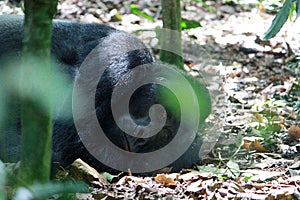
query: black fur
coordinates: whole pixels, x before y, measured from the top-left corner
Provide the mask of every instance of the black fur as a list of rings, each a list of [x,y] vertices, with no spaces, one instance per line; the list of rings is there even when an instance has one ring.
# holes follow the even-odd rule
[[[141,126],[147,125],[150,121],[148,114],[149,108],[154,104],[159,103],[165,106],[168,115],[165,127],[156,135],[146,139],[134,137],[126,134],[117,126],[113,118],[111,110],[111,99],[112,91],[117,82],[128,70],[140,65],[155,62],[151,53],[141,42],[137,42],[142,48],[125,54],[119,57],[114,57],[114,51],[125,48],[127,39],[130,41],[133,37],[128,34],[107,26],[99,24],[84,24],[60,21],[54,20],[53,25],[52,51],[53,62],[58,62],[60,69],[69,76],[70,80],[74,81],[78,72],[79,67],[90,52],[99,44],[108,44],[102,48],[100,53],[109,58],[109,65],[104,74],[99,81],[95,95],[96,99],[95,107],[98,120],[109,139],[116,145],[125,150],[139,153],[150,152],[161,148],[170,142],[175,135],[180,123],[177,116],[180,112],[178,102],[169,103],[163,100],[159,96],[160,93],[167,93],[172,94],[169,90],[161,86],[155,85],[145,85],[138,89],[130,99],[130,113],[137,124]],[[72,118],[58,118],[59,113],[53,117],[53,141],[52,168],[53,172],[60,167],[68,167],[75,159],[80,158],[99,171],[118,172],[106,166],[101,163],[88,152],[82,143],[79,137]],[[0,60],[3,66],[10,62],[11,60],[20,59],[22,43],[23,17],[12,15],[4,15],[0,17]],[[0,142],[0,159],[6,161],[15,161],[19,159],[20,153],[20,139],[21,135],[20,130],[19,104],[17,100],[9,109],[14,110],[6,121],[7,123],[1,131],[1,135],[5,137],[6,143]],[[173,171],[178,171],[184,168],[189,168],[199,161],[198,153],[201,146],[201,138],[197,135],[193,143],[190,147],[178,160],[171,164]],[[184,74],[190,81],[198,97],[205,98],[199,103],[201,114],[199,124],[202,125],[210,110],[211,104],[208,92],[203,83]],[[71,112],[71,92],[64,104]],[[117,44],[113,41],[117,37],[122,37],[123,43]],[[111,44],[106,40],[112,40]],[[13,95],[11,99],[16,99]]]

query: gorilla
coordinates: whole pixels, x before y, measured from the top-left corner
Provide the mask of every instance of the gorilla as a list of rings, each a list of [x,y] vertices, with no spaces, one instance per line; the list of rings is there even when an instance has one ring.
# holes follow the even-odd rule
[[[174,93],[165,86],[154,83],[148,83],[141,86],[132,93],[129,100],[129,108],[130,118],[115,119],[112,109],[112,102],[113,92],[121,79],[128,84],[132,84],[137,81],[146,78],[142,73],[128,76],[122,79],[127,73],[141,65],[158,64],[151,52],[144,44],[133,36],[127,33],[102,24],[90,24],[70,22],[61,20],[53,20],[53,31],[51,49],[52,65],[65,75],[72,86],[80,79],[84,82],[87,78],[82,78],[81,67],[92,52],[96,62],[98,58],[100,65],[105,65],[105,69],[101,77],[97,81],[94,96],[93,113],[86,113],[82,119],[83,129],[79,132],[73,116],[63,117],[65,111],[72,113],[72,91],[61,95],[59,105],[55,105],[53,113],[52,167],[52,174],[60,168],[67,168],[75,159],[80,158],[91,166],[100,171],[116,173],[121,170],[108,165],[105,160],[118,159],[118,154],[111,154],[107,149],[99,148],[98,154],[103,158],[97,159],[81,138],[82,130],[94,131],[88,117],[94,114],[106,137],[120,152],[129,152],[133,155],[145,154],[145,158],[141,157],[139,162],[142,166],[144,162],[150,165],[154,162],[159,162],[168,157],[168,155],[147,160],[146,154],[163,149],[171,143],[183,122],[181,122],[182,106]],[[211,109],[211,100],[204,82],[174,68],[172,68],[186,78],[198,99],[197,103],[200,111],[200,116],[198,122],[199,128],[196,132],[188,148],[182,150],[179,142],[175,151],[183,151],[175,160],[162,167],[170,167],[174,173],[184,168],[192,168],[200,159],[198,153],[202,143],[201,136],[197,133],[201,128]],[[9,92],[4,95],[8,103],[5,104],[5,110],[9,110],[5,117],[4,123],[0,127],[0,160],[7,162],[15,162],[20,159],[21,143],[20,103],[15,93]],[[11,62],[20,60],[21,56],[24,17],[16,15],[1,15],[0,20],[0,73],[6,68],[12,67]],[[154,118],[151,118],[151,106],[161,104],[165,111],[153,113],[166,115],[166,119],[162,127],[157,134],[146,137],[138,137],[147,131]],[[117,121],[121,121],[125,126],[129,124],[134,126],[130,135],[118,126]],[[122,89],[119,96],[114,105],[120,104],[125,94],[130,92]],[[129,157],[128,162],[123,160],[121,172],[131,167]],[[154,169],[143,173],[149,175],[158,170]],[[88,73],[92,76],[100,72],[96,70]],[[185,138],[191,138],[187,130]],[[5,86],[5,79],[1,84]],[[61,106],[65,109],[56,109]],[[97,147],[93,146],[94,150],[97,151]],[[155,71],[151,76],[156,76]],[[185,95],[186,99],[192,98]],[[92,63],[97,67],[97,63]],[[158,116],[157,121],[161,120]],[[172,155],[173,151],[168,153]]]

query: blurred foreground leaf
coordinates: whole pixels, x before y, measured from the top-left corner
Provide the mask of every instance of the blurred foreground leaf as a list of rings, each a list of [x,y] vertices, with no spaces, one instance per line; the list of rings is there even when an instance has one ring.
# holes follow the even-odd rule
[[[1,160],[0,161],[0,200],[5,200],[6,198],[6,193],[5,189],[6,181],[6,174],[5,167]]]
[[[61,117],[63,118],[67,117],[71,117],[70,109],[67,108],[64,104],[72,95],[72,89],[73,85],[70,79],[53,64],[53,66],[50,74],[42,67],[25,66],[21,68],[15,66],[7,67],[7,69],[2,71],[0,79],[5,85],[6,94],[22,94],[26,99],[31,100],[35,102],[40,106],[42,110],[46,110],[51,101],[53,103],[54,113],[53,118]],[[39,76],[35,76],[33,73],[31,77],[26,77],[26,82],[20,85],[20,82],[23,72],[25,72],[21,70],[28,70],[26,71],[35,70],[40,70],[34,74],[39,74]],[[0,93],[0,111],[5,106],[4,97],[3,99]],[[51,81],[47,82],[43,79],[48,76],[52,77]],[[26,89],[26,88],[35,86],[36,90],[32,91]],[[34,63],[38,62],[38,60],[33,60]],[[1,113],[4,118],[6,117]],[[0,91],[1,93],[1,86]]]
[[[58,194],[62,194],[62,195],[70,193],[87,193],[88,191],[88,185],[84,183],[80,182],[74,183],[64,183],[60,182],[58,183],[54,183],[38,184],[31,186],[27,188],[22,187],[17,190],[13,200],[24,200],[43,199],[48,198],[53,195]]]
[[[263,37],[263,40],[267,40],[273,38],[280,30],[284,24],[287,20],[289,16],[291,7],[292,5],[292,0],[286,0],[283,5],[279,12],[276,15],[273,21],[271,26],[266,32]]]

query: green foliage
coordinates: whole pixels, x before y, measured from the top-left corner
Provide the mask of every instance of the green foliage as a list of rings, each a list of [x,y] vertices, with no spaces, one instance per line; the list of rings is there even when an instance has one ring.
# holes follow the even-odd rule
[[[243,131],[239,131],[236,137],[235,138],[235,143],[230,144],[223,148],[225,149],[222,150],[226,149],[228,153],[225,154],[226,158],[222,158],[225,159],[233,159],[239,152],[241,148],[244,144],[243,133]],[[222,161],[221,152],[217,152],[220,154],[218,156],[220,161],[221,159]],[[222,155],[224,156],[224,154],[222,151]]]
[[[299,101],[297,97],[300,96],[300,79],[297,80],[299,81],[295,82],[297,83],[293,85],[292,90],[292,95],[296,98],[294,98],[296,102],[298,100]]]
[[[300,52],[299,50],[295,53],[295,57],[292,60],[288,62],[288,68],[287,68],[290,72],[295,74],[298,75],[300,74]]]
[[[279,138],[279,133],[281,129],[280,125],[281,121],[279,119],[279,113],[275,112],[278,108],[286,106],[286,101],[282,100],[277,100],[272,98],[268,100],[261,105],[255,105],[255,107],[259,108],[260,112],[256,115],[259,120],[259,123],[252,129],[252,133],[253,135],[262,139],[263,146],[268,150],[272,150],[272,149],[276,148],[276,145]]]
[[[296,8],[295,8],[297,15],[296,16],[296,20],[300,15],[300,1],[298,0],[296,2]]]
[[[294,100],[296,100],[292,102],[293,110],[293,111],[297,113],[296,117],[297,116],[296,120],[300,121],[298,120],[300,120],[300,99],[299,101],[296,97]],[[300,94],[300,80],[298,80],[298,83],[293,86],[292,90],[292,94],[294,94],[294,96],[299,96]]]
[[[76,193],[88,193],[88,185],[82,182],[64,182],[62,181],[54,183],[50,182],[42,184],[36,184],[30,185],[26,187],[18,187],[16,184],[18,177],[16,176],[14,167],[7,165],[5,166],[0,160],[0,200],[6,200],[9,196],[9,199],[18,200],[22,200],[45,199],[50,197],[54,195],[60,195],[62,199],[66,200],[69,195]]]
[[[295,10],[296,12],[296,18],[295,20],[299,17],[300,13],[300,0],[294,0],[296,1],[290,0],[286,0],[281,8],[277,14],[272,22],[271,26],[265,33],[263,39],[266,40],[273,38],[280,30],[289,17],[291,18],[292,15]]]
[[[279,0],[258,0],[256,4],[258,8],[259,8],[266,11],[268,13],[275,14],[279,11],[283,4],[283,1]]]
[[[6,185],[6,173],[4,164],[0,161],[0,200],[5,200],[6,198],[5,183]]]
[[[232,159],[230,159],[227,163],[226,165],[228,169],[231,173],[230,172],[230,177],[238,177],[240,174],[240,169],[238,164]]]
[[[241,132],[239,132],[236,138],[236,143],[235,144],[237,148],[241,148],[242,147],[244,143],[243,136]]]
[[[229,152],[230,155],[225,158],[221,156],[222,152],[219,150],[221,149],[217,150],[217,154],[216,156],[218,157],[219,161],[218,167],[204,166],[197,166],[198,170],[201,171],[215,175],[221,180],[225,180],[229,178],[236,178],[240,176],[240,168],[239,164],[235,160],[235,158],[243,145],[244,145],[243,135],[241,131],[236,135],[236,140],[234,144],[228,146],[230,153]],[[215,156],[214,152],[213,153]]]
[[[203,77],[193,77],[181,71],[177,71],[181,73],[179,75],[185,77],[181,80],[172,74],[166,74],[165,84],[166,83],[173,87],[163,87],[158,90],[158,99],[162,102],[164,102],[164,107],[168,110],[172,112],[172,116],[178,119],[182,116],[181,110],[187,113],[195,113],[200,112],[199,119],[199,126],[204,125],[202,123],[205,119],[210,113],[211,109],[210,104],[210,95],[206,88],[205,89],[206,84],[202,78]],[[192,118],[186,120],[186,126],[193,127],[194,119]],[[177,108],[180,108],[181,111],[179,113]]]
[[[240,176],[240,168],[238,164],[232,159],[228,159],[230,160],[226,163],[222,161],[223,165],[224,163],[225,168],[221,168],[219,165],[218,167],[212,166],[197,166],[197,168],[200,172],[200,174],[204,177],[218,177],[219,180],[225,180],[229,178],[236,178]]]
[[[259,126],[258,131],[253,131],[254,135],[255,136],[259,137],[263,139],[262,142],[263,146],[269,151],[275,148],[276,148],[277,141],[279,137],[277,133],[277,131],[273,131],[272,128],[273,130],[272,126],[268,126],[270,127],[260,127]]]
[[[6,114],[4,113],[6,104],[7,96],[9,93],[14,94],[20,93],[27,99],[36,102],[42,110],[46,111],[52,101],[54,105],[53,107],[61,107],[61,98],[67,94],[71,94],[72,90],[72,84],[68,77],[60,71],[58,69],[56,66],[51,69],[51,74],[52,78],[50,82],[46,82],[43,78],[49,76],[48,72],[45,68],[41,67],[34,68],[33,66],[29,65],[22,68],[14,66],[13,68],[13,63],[5,70],[1,70],[0,77],[0,122],[5,119]],[[22,79],[22,74],[24,74],[24,71],[33,71],[40,76],[35,76],[35,74],[31,74],[31,76],[26,78],[26,84],[20,84],[20,80]],[[70,117],[71,113],[66,112],[66,110],[60,110],[60,114],[62,114],[62,118]],[[37,90],[31,91],[26,90],[27,87],[32,87],[36,85],[38,85]],[[34,59],[32,62],[42,65],[39,61]],[[6,86],[3,88],[2,86]]]
[[[193,20],[189,20],[182,18],[181,22],[181,26],[182,30],[187,29],[195,28],[200,27],[202,27],[200,23],[197,21]]]
[[[272,108],[281,107],[285,106],[286,104],[287,103],[283,100],[277,100],[273,98],[270,99],[264,103],[268,106],[268,107],[272,109]]]
[[[246,181],[251,181],[249,180],[253,177],[251,176],[245,176],[243,179]]]
[[[225,0],[226,4],[235,3],[237,4],[240,3],[240,0],[226,0],[226,2]]]
[[[70,193],[87,193],[88,191],[88,186],[84,183],[80,182],[74,183],[67,183],[59,182],[57,183],[36,184],[35,184],[27,188],[23,187],[18,188],[14,197],[13,200],[26,200],[39,199],[43,199],[48,198],[54,195],[59,194],[67,198],[69,192]]]
[[[151,16],[144,12],[140,11],[136,4],[131,4],[130,7],[132,13],[136,15],[140,16],[149,20],[153,22],[155,21],[154,17]]]
[[[119,176],[119,175],[123,174],[121,173],[122,174],[117,175],[113,175],[107,172],[104,172],[100,174],[102,175],[110,182],[114,181],[113,180],[118,178]]]

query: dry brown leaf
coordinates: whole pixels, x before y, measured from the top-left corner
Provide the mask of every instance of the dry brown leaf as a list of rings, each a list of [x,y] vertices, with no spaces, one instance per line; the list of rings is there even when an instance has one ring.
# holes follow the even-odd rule
[[[70,170],[70,174],[77,179],[89,182],[95,181],[95,180],[102,184],[108,184],[108,182],[105,177],[97,172],[97,170],[96,170],[80,159],[76,159],[72,164]]]
[[[244,147],[249,153],[250,149],[252,142],[248,142],[244,141]]]
[[[256,150],[260,152],[266,152],[266,151],[265,147],[262,146],[258,140],[255,140],[253,144],[255,149]]]
[[[195,66],[197,64],[193,63],[190,63],[186,65],[190,68],[191,68]]]
[[[166,175],[164,174],[159,174],[155,177],[155,181],[159,183],[169,187],[172,186],[177,186],[177,185],[173,178],[166,177]]]
[[[270,42],[271,41],[267,41],[263,40],[258,36],[256,36],[255,43],[256,43],[264,47],[267,46],[272,46]]]
[[[254,183],[252,184],[253,186],[254,187],[258,190],[265,188],[267,186],[263,183]]]
[[[233,79],[236,77],[241,77],[242,75],[242,73],[240,72],[236,72],[238,73],[232,73],[228,76]]]
[[[279,123],[280,129],[284,129],[285,128],[284,124],[280,124]]]
[[[295,140],[299,140],[300,138],[300,127],[293,125],[292,125],[289,130],[289,137],[290,137]]]

